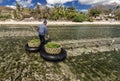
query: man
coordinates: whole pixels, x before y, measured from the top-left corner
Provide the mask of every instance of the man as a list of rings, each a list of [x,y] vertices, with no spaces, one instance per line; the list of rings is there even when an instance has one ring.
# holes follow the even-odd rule
[[[46,43],[45,39],[46,35],[48,39],[49,38],[47,26],[47,20],[44,20],[42,25],[39,25],[38,28],[39,37],[41,41],[41,44],[45,44]]]

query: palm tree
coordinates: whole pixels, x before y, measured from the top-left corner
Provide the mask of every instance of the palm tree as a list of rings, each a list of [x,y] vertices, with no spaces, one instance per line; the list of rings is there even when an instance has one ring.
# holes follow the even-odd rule
[[[38,20],[43,17],[41,15],[41,10],[40,5],[37,4],[36,8],[34,9],[35,13],[35,15],[34,15],[37,20]]]
[[[13,12],[13,19],[16,19],[17,18],[17,14],[15,10]]]
[[[18,2],[16,2],[16,9],[19,13],[20,9],[20,4],[19,6]]]
[[[43,13],[42,11],[43,15],[43,18],[51,19],[50,18],[52,14],[52,9],[48,8],[50,7],[44,6]]]

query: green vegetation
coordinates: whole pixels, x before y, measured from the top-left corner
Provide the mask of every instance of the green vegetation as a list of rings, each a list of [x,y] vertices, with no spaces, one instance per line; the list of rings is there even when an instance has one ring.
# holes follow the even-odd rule
[[[100,11],[96,9],[90,9],[89,14],[90,16],[94,16],[95,17],[100,15],[101,11]]]
[[[120,79],[120,54],[119,50],[118,52],[113,51],[111,52],[98,53],[94,54],[93,53],[87,54],[83,54],[79,56],[75,56],[67,57],[67,58],[64,62],[54,63],[45,61],[45,60],[41,58],[39,53],[28,53],[24,50],[24,46],[27,42],[29,40],[33,38],[31,37],[5,37],[0,39],[0,81],[29,81],[28,78],[31,79],[32,77],[33,81],[40,81],[38,80],[45,81],[74,81],[69,79],[72,77],[69,73],[69,71],[64,65],[67,65],[75,77],[76,75],[75,81],[77,80],[84,81],[119,81]],[[63,72],[68,71],[68,74],[67,74]],[[64,64],[62,67],[61,65],[62,63]],[[27,79],[28,80],[23,80],[23,79]]]
[[[35,79],[31,81],[40,81],[38,80],[45,81],[53,81],[58,77],[62,76],[63,78],[63,76],[60,69],[59,68],[60,66],[56,63],[52,63],[49,65],[50,64],[46,62],[46,61],[41,58],[39,52],[37,53],[32,53],[30,54],[25,51],[24,46],[27,42],[27,41],[31,39],[33,37],[21,37],[15,38],[9,37],[11,38],[7,37],[5,37],[0,39],[0,53],[1,51],[0,56],[0,81],[24,81],[22,80],[26,78],[30,77],[28,78],[32,78]],[[23,80],[26,81],[30,81],[28,80]],[[63,81],[65,81],[64,79]],[[49,75],[50,74],[52,75]]]
[[[31,47],[39,47],[41,43],[39,39],[33,39],[28,41],[28,46]]]
[[[59,48],[61,46],[59,44],[51,42],[48,42],[45,46],[49,48]]]
[[[24,29],[26,33],[24,33],[28,35],[25,36],[25,35],[22,36],[18,35],[17,36],[11,35],[0,37],[0,81],[29,81],[29,79],[32,79],[32,81],[80,81],[111,81],[119,81],[120,79],[120,51],[102,52],[104,53],[98,52],[100,53],[94,53],[82,54],[80,53],[82,55],[74,56],[70,55],[70,52],[79,54],[79,52],[78,50],[76,53],[75,49],[70,49],[66,50],[68,55],[66,60],[61,62],[48,62],[41,58],[40,53],[30,53],[26,51],[24,47],[27,42],[32,39],[35,38],[37,39],[37,35],[27,36],[31,33],[27,31],[35,32],[29,27],[27,28],[15,28],[7,27],[3,26],[5,27],[0,27],[0,31],[5,31],[2,33],[4,33],[8,31],[17,32],[21,31],[23,35],[23,31]],[[11,33],[8,32],[10,35]],[[72,80],[70,79],[73,78]]]
[[[84,14],[77,14],[73,19],[74,22],[82,22],[86,20],[86,15]]]
[[[40,42],[40,40],[38,39],[33,39],[28,42],[33,43]]]
[[[0,20],[5,20],[11,18],[10,15],[0,15]]]
[[[118,20],[120,20],[120,10],[116,10],[115,13],[116,16],[114,17]],[[119,8],[120,8],[120,7],[119,6]]]
[[[113,51],[111,52],[98,53],[94,54],[92,53],[88,54],[84,54],[84,52],[82,55],[68,58],[65,63],[69,66],[71,70],[74,74],[75,76],[76,74],[77,79],[80,79],[82,81],[119,81],[120,79],[120,68],[119,70],[120,66],[120,52],[117,52]]]
[[[88,12],[84,12],[84,13],[79,11],[73,7],[64,7],[56,5],[55,4],[53,8],[50,8],[46,6],[36,5],[37,6],[33,9],[20,6],[17,2],[16,5],[16,9],[12,9],[5,7],[0,7],[0,14],[7,14],[10,16],[8,17],[16,20],[24,20],[26,18],[29,20],[28,18],[30,18],[30,20],[38,20],[38,21],[44,18],[46,18],[50,20],[64,20],[78,22],[88,21],[92,22],[93,20],[97,20],[96,18],[99,17],[102,19],[97,19],[100,20],[109,20],[112,18],[110,17],[117,19],[115,20],[120,20],[119,16],[120,17],[119,13],[120,15],[120,6],[115,6],[109,7],[101,5],[97,6],[95,6],[89,9]],[[5,16],[4,16],[5,20],[9,18]],[[108,15],[112,14],[112,16],[111,17]],[[112,17],[113,16],[115,17]]]

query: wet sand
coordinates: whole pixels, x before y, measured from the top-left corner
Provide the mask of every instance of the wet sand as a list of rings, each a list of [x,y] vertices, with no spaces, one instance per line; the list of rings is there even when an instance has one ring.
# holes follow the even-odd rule
[[[102,21],[88,22],[79,22],[65,21],[48,21],[48,25],[88,25],[86,24],[91,25],[120,25],[120,21],[116,21],[112,22],[108,21]],[[26,22],[28,21],[2,21],[1,20],[0,25],[37,25],[42,24],[42,20],[41,22],[37,21],[32,21]]]

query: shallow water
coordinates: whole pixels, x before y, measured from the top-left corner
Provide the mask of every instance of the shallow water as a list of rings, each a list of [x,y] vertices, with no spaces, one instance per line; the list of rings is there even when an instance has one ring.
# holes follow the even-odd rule
[[[35,79],[32,81],[40,81],[38,80],[45,81],[120,81],[120,51],[115,52],[115,51],[101,53],[101,52],[95,54],[91,52],[90,54],[84,54],[84,53],[78,56],[69,56],[65,61],[57,63],[48,62],[42,59],[39,53],[27,53],[24,48],[24,46],[32,37],[33,36],[37,36],[36,28],[30,27],[29,26],[24,28],[17,27],[19,28],[3,27],[0,28],[0,34],[4,33],[6,34],[2,34],[6,36],[7,32],[9,35],[14,37],[1,37],[0,40],[0,81],[12,81],[14,80],[19,81],[23,81],[21,80],[31,77]],[[101,38],[116,37],[120,37],[120,30],[119,26],[104,26],[100,27],[96,26],[95,27],[81,26],[77,26],[75,27],[49,27],[49,32],[53,40],[58,40],[77,39],[86,39]],[[73,55],[75,53],[73,52],[80,53],[73,50],[68,50],[71,51]],[[12,35],[13,32],[16,35]],[[29,38],[28,34],[31,34]]]
[[[57,40],[65,40],[69,39],[69,40],[73,39],[77,40],[78,39],[87,39],[102,38],[107,38],[120,37],[120,26],[101,26],[97,25],[99,26],[95,25],[97,26],[80,26],[66,27],[49,27],[49,32],[51,36],[52,39]]]
[[[59,26],[51,26],[53,27],[48,26],[49,34],[50,34],[50,38],[53,40],[72,40],[87,39],[102,38],[113,38],[120,37],[120,25],[89,25],[91,26],[86,25],[83,25],[79,26],[63,26],[65,27]],[[15,35],[16,36],[38,36],[37,29],[36,31],[37,27],[31,26],[17,26],[19,27],[14,26],[8,27],[10,26],[1,26],[0,29],[0,33],[4,34],[3,35],[3,36],[7,36],[7,35],[11,36]],[[23,33],[20,33],[21,32]]]
[[[53,63],[54,62],[48,62],[46,61],[41,57],[39,52],[35,53],[29,53],[25,51],[24,46],[30,38],[28,37],[16,37],[14,38],[10,37],[6,37],[8,38],[4,38],[0,39],[0,81],[30,81],[31,78],[34,78],[31,81],[120,81],[120,51],[102,52],[104,53],[98,52],[100,53],[92,53],[92,52],[88,54],[82,53],[81,55],[75,56],[68,56],[65,61]],[[71,51],[72,53],[77,52],[74,50],[68,50]],[[19,74],[19,78],[18,76]],[[26,80],[23,80],[24,79]]]

